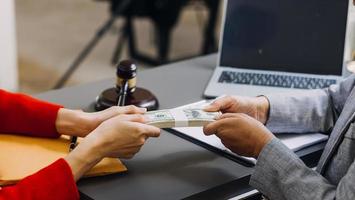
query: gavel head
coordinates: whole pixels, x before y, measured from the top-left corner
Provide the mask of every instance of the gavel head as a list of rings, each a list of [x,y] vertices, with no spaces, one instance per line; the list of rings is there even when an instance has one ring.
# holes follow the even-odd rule
[[[117,75],[116,87],[119,91],[123,85],[126,81],[128,84],[128,93],[132,93],[135,91],[136,87],[136,82],[137,68],[135,64],[132,61],[128,60],[122,60],[117,66],[116,76]]]

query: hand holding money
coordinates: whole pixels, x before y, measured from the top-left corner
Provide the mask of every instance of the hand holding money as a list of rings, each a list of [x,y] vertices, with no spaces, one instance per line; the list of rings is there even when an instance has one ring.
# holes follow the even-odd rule
[[[214,121],[222,113],[218,112],[206,112],[201,109],[197,108],[176,108],[178,109],[161,110],[148,112],[144,114],[148,119],[147,124],[152,125],[159,128],[163,128],[184,127],[201,127],[209,123]]]

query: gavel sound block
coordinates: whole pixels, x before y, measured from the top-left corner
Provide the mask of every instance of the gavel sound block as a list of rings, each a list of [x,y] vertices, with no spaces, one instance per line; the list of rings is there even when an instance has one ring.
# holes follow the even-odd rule
[[[95,109],[98,111],[106,109],[112,106],[118,105],[119,101],[119,97],[122,97],[122,93],[126,94],[123,101],[124,101],[123,105],[134,105],[138,107],[142,107],[147,108],[148,111],[158,109],[159,105],[158,99],[148,90],[140,87],[136,87],[137,73],[137,69],[136,65],[132,62],[128,60],[124,60],[117,65],[117,69],[116,74],[117,78],[116,82],[116,86],[105,90],[97,97],[95,105]]]

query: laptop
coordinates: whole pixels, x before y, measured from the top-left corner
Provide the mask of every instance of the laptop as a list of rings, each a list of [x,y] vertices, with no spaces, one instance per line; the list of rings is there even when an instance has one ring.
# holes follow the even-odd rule
[[[270,93],[312,89],[325,88],[340,81],[348,73],[345,66],[347,61],[351,61],[351,46],[349,37],[351,29],[347,27],[351,24],[347,21],[352,0],[263,0],[225,0],[223,21],[217,66],[204,92],[205,97],[210,98],[226,94],[251,96]]]

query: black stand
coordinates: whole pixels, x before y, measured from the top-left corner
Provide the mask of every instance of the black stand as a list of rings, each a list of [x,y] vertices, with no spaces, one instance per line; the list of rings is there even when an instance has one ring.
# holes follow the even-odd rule
[[[74,72],[97,44],[112,26],[116,19],[116,16],[121,13],[129,7],[131,1],[129,0],[122,0],[121,4],[114,13],[111,14],[111,16],[101,28],[97,31],[95,35],[80,53],[76,59],[74,61],[69,67],[69,68],[63,75],[55,85],[53,89],[57,89],[62,88],[67,81]]]
[[[81,52],[70,66],[67,71],[66,71],[55,85],[53,89],[58,89],[63,87],[66,82],[70,77],[92,50],[100,40],[107,32],[111,28],[115,21],[118,14],[123,12],[125,10],[130,6],[131,0],[122,0],[120,6],[115,10],[115,14],[111,14],[110,18],[106,21],[102,27],[97,31],[95,35],[89,42]]]
[[[119,6],[114,6],[113,10],[111,10],[111,17],[105,22],[103,26],[99,28],[95,35],[80,53],[55,85],[53,89],[57,89],[62,88],[67,81],[100,40],[112,26],[119,15],[124,15],[126,20],[123,28],[122,33],[119,37],[111,60],[112,64],[116,64],[119,58],[123,48],[124,40],[128,40],[129,53],[131,58],[137,60],[150,64],[154,66],[164,64],[168,62],[168,54],[170,46],[170,37],[172,29],[176,22],[181,8],[185,4],[185,0],[177,3],[172,10],[163,10],[162,16],[155,13],[152,17],[156,27],[157,27],[158,51],[158,58],[156,59],[147,56],[137,50],[136,48],[133,23],[133,17],[134,13],[129,14],[125,14],[129,8],[140,2],[132,0],[120,0]],[[203,46],[201,50],[202,55],[216,51],[214,32],[217,19],[219,0],[204,0],[210,11],[209,19],[204,34],[205,36]],[[190,58],[195,56],[186,57],[174,60],[174,62]],[[110,3],[114,4],[114,1]]]
[[[78,56],[70,66],[68,69],[62,76],[56,84],[53,89],[58,89],[63,87],[66,82],[74,72],[79,66],[81,63],[87,56],[89,54],[99,41],[106,33],[112,26],[115,20],[115,17],[111,17],[97,32],[94,37],[94,38],[91,39],[87,45]]]

